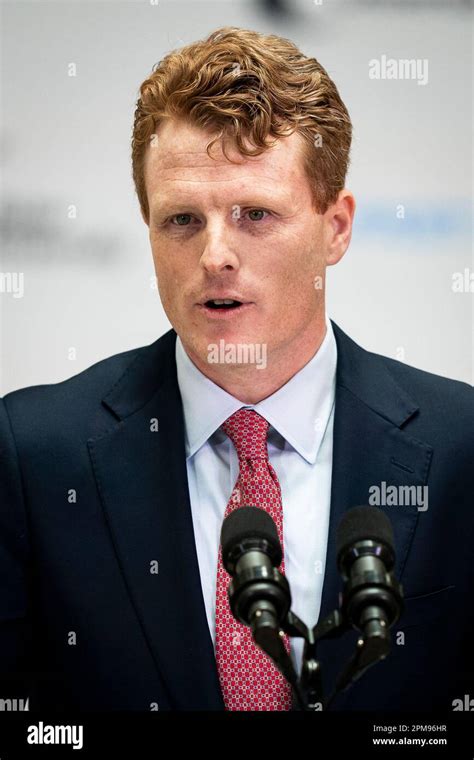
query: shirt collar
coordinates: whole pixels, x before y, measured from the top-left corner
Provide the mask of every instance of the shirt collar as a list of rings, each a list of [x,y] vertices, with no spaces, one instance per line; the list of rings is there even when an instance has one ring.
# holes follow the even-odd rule
[[[270,396],[254,405],[245,404],[221,388],[203,374],[194,364],[187,354],[178,335],[175,350],[178,383],[182,400],[185,428],[185,446],[187,459],[193,456],[220,427],[224,421],[240,408],[251,408],[263,416],[270,424],[269,439],[272,429],[282,436],[296,451],[310,463],[314,464],[328,423],[334,402],[337,358],[337,347],[331,323],[326,314],[326,334],[320,347],[311,360],[284,385]]]

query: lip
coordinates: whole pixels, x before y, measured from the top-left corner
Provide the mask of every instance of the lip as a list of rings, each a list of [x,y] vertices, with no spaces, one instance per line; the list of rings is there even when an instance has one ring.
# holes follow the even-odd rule
[[[238,301],[242,303],[246,303],[245,298],[238,294],[233,293],[215,294],[217,293],[211,294],[213,293],[205,295],[200,303],[201,305],[205,305],[206,302],[210,300],[231,300]]]
[[[216,309],[209,307],[204,304],[197,304],[200,311],[208,318],[216,320],[223,320],[235,318],[237,316],[241,315],[249,309],[254,304],[251,302],[246,302],[237,307],[224,308]],[[239,300],[238,298],[233,300]]]

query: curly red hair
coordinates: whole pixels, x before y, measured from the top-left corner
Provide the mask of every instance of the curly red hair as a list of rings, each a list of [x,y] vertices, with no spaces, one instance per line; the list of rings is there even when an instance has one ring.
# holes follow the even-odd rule
[[[135,111],[132,142],[132,170],[136,190],[143,216],[148,222],[149,210],[144,178],[144,164],[147,147],[160,122],[166,118],[182,118],[217,135],[207,144],[208,155],[213,144],[221,139],[225,156],[225,141],[229,137],[242,155],[259,155],[273,144],[268,138],[278,139],[297,131],[304,139],[304,167],[312,188],[315,208],[321,214],[335,201],[339,192],[344,186],[348,166],[352,134],[352,124],[347,110],[334,83],[318,61],[303,54],[290,40],[274,35],[266,35],[240,28],[224,27],[213,32],[207,39],[193,43],[171,52],[153,67],[151,74],[141,85]]]

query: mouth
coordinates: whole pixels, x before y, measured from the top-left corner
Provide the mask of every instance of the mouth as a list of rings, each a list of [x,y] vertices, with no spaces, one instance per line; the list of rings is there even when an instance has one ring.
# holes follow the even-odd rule
[[[250,302],[244,302],[234,299],[209,299],[203,303],[197,305],[206,316],[215,319],[219,319],[226,318],[242,314],[245,311],[253,304]]]

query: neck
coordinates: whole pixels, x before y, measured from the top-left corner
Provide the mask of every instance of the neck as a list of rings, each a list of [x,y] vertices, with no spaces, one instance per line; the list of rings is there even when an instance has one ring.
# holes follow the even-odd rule
[[[186,353],[200,371],[213,382],[235,398],[245,404],[256,404],[273,394],[285,384],[312,359],[321,346],[327,331],[324,314],[317,326],[312,323],[310,335],[300,335],[298,340],[293,340],[288,346],[282,347],[272,352],[267,365],[260,364],[261,370],[257,362],[249,364],[221,363],[212,364],[204,362],[185,346]]]

